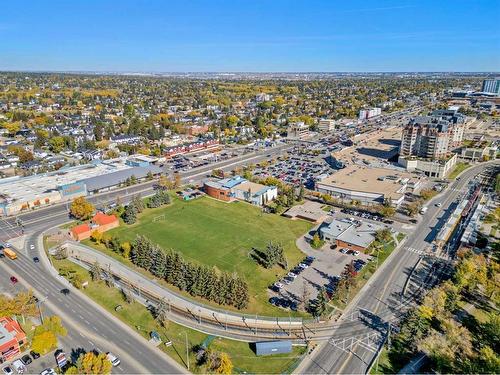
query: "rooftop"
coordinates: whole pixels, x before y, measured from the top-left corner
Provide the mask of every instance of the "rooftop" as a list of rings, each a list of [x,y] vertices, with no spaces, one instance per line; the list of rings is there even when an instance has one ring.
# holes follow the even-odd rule
[[[366,248],[374,241],[376,232],[384,227],[382,226],[361,221],[360,224],[356,224],[345,221],[334,219],[329,225],[321,228],[321,232],[327,234],[332,238],[361,247]]]
[[[415,178],[412,174],[397,170],[381,168],[372,168],[360,165],[348,165],[346,168],[339,170],[333,174],[322,179],[318,183],[325,185],[356,192],[373,193],[377,193],[393,199],[399,199],[404,193],[404,181],[408,181]]]
[[[322,208],[323,204],[311,201],[306,201],[300,205],[296,205],[287,210],[283,215],[287,217],[294,218],[299,218],[307,220],[314,222],[318,222],[322,221],[326,218],[327,214]]]
[[[258,193],[262,190],[266,188],[266,186],[248,181],[238,184],[233,188],[238,190],[245,191],[250,191],[250,195],[254,195]]]

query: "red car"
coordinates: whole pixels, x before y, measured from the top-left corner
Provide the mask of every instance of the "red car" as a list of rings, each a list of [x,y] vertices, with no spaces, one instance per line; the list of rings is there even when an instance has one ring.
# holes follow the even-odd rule
[[[19,281],[18,280],[15,276],[11,276],[10,279],[10,281],[14,284],[15,284]]]

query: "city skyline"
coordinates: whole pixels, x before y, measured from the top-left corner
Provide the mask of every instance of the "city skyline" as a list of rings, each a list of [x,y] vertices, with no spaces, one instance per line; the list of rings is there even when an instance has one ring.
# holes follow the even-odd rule
[[[438,4],[429,1],[417,2],[410,1],[356,2],[344,3],[320,1],[311,2],[235,3],[226,1],[189,3],[149,1],[139,3],[131,1],[101,3],[93,1],[71,3],[57,2],[48,3],[29,1],[5,4],[0,21],[0,37],[3,41],[3,57],[0,61],[0,70],[128,72],[417,72],[461,71],[474,72],[494,72],[500,70],[500,34],[495,22],[485,22],[500,10],[498,2],[485,0],[476,3],[443,1]]]

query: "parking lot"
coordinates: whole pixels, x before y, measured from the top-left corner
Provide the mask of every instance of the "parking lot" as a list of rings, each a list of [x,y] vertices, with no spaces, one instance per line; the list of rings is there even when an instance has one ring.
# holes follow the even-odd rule
[[[258,177],[263,178],[271,176],[279,179],[287,183],[292,184],[297,186],[301,184],[308,188],[313,188],[316,176],[332,174],[335,170],[327,161],[331,147],[319,142],[319,143],[308,145],[306,149],[304,146],[297,146],[290,150],[287,157],[279,157],[275,163],[267,166],[257,166],[254,170],[254,175]]]
[[[363,266],[360,264],[369,262],[371,258],[369,255],[361,253],[355,256],[352,252],[348,253],[342,253],[339,248],[332,249],[331,244],[327,243],[320,250],[309,249],[302,263],[307,267],[297,265],[290,268],[290,272],[296,275],[291,277],[287,276],[277,281],[270,289],[270,302],[284,308],[290,308],[295,311],[304,299],[305,296],[307,300],[314,300],[321,288],[325,288],[327,292],[332,293],[335,289],[336,284],[347,265],[353,262],[359,272]]]

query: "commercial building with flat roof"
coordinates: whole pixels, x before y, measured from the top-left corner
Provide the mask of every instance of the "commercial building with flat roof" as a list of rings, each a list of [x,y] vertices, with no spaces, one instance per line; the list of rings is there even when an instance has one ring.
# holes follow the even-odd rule
[[[347,219],[339,220],[335,219],[327,225],[320,228],[320,235],[323,240],[334,243],[339,247],[360,251],[365,251],[375,239],[375,235],[378,230],[383,229],[383,226],[362,221],[353,222]]]
[[[349,165],[349,166],[317,181],[315,185],[317,191],[321,193],[325,193],[342,200],[349,201],[355,200],[367,205],[374,204],[382,204],[385,200],[391,200],[393,206],[398,206],[403,202],[405,192],[411,190],[419,190],[421,182],[420,178],[403,171],[381,168],[372,168],[360,165]]]
[[[66,168],[53,172],[25,177],[16,176],[11,178],[0,179],[0,215],[10,215],[44,206],[111,189],[120,185],[128,178],[133,176],[139,180],[145,178],[150,174],[157,175],[162,172],[159,167],[152,165],[141,167],[135,167],[127,164],[126,159],[119,158],[105,161],[95,161],[89,164]]]

